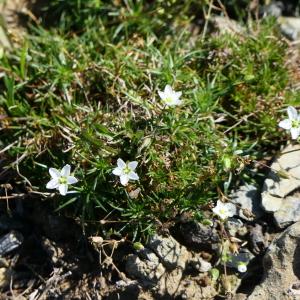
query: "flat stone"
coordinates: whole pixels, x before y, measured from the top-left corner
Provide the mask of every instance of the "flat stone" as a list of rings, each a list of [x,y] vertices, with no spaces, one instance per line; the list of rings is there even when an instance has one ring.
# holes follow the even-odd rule
[[[189,257],[189,253],[184,246],[182,246],[171,236],[165,237],[158,235],[154,235],[150,240],[147,246],[152,249],[159,258],[162,263],[165,267],[169,269],[173,269],[177,267],[185,268],[186,263]]]
[[[267,212],[275,212],[279,210],[282,204],[283,200],[283,198],[279,197],[272,196],[271,194],[263,192],[262,197],[262,206],[265,210]],[[266,182],[268,179],[264,182],[266,183]]]
[[[264,183],[262,195],[262,206],[265,211],[274,213],[275,221],[278,227],[283,228],[299,220],[300,220],[300,214],[299,195],[294,195],[293,192],[300,188],[300,145],[290,145],[284,149],[281,154],[274,162],[271,166],[271,171]]]
[[[152,284],[150,283],[155,284],[161,277],[165,272],[165,268],[163,266],[158,260],[159,259],[151,260],[141,260],[138,255],[132,254],[130,255],[129,255],[127,259],[125,269],[126,267],[126,273],[130,276],[134,278],[139,279],[143,281],[143,285]]]
[[[300,18],[296,17],[279,17],[278,22],[279,20],[281,32],[287,37],[292,40],[296,40],[299,39],[300,35]]]
[[[279,210],[278,210],[274,213],[274,217],[276,224],[279,228],[284,228],[298,221],[300,221],[300,193],[296,193],[291,196],[286,197],[282,202],[282,204]]]
[[[252,293],[247,299],[250,300],[259,300],[263,299],[276,300],[299,299],[290,295],[293,284],[299,282],[300,272],[300,222],[297,222],[275,237],[268,249],[263,259],[264,274],[262,282],[258,285],[257,285]]]
[[[237,204],[237,215],[241,218],[249,221],[257,219],[261,217],[264,213],[263,209],[261,207],[261,196],[259,190],[253,185],[243,185],[236,191],[231,195],[231,202]],[[244,212],[248,211],[249,215]]]
[[[300,145],[289,145],[283,150],[278,158],[274,162],[271,166],[271,171],[268,176],[264,183],[262,194],[262,204],[264,208],[268,211],[265,206],[268,201],[264,198],[269,195],[279,198],[283,198],[292,192],[300,187]],[[280,205],[276,205],[277,208]]]
[[[271,166],[271,171],[264,183],[262,195],[262,206],[265,211],[273,213],[276,225],[280,228],[284,228],[300,220],[300,193],[296,192],[300,187],[300,145],[290,145],[284,149],[281,154],[274,162]]]

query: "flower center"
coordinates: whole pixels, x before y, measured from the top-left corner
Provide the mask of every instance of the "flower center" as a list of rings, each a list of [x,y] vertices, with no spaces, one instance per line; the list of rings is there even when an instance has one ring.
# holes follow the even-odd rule
[[[127,176],[131,171],[131,169],[127,166],[126,166],[123,171],[124,171],[124,172]]]
[[[163,100],[167,103],[172,103],[173,102],[173,98],[172,97],[168,97]]]
[[[59,178],[59,184],[66,184],[67,182],[67,178],[62,176],[62,177]]]
[[[300,121],[298,120],[292,120],[292,128],[296,128],[300,127]]]
[[[227,215],[227,210],[223,208],[221,209],[220,210],[220,214],[223,215]]]

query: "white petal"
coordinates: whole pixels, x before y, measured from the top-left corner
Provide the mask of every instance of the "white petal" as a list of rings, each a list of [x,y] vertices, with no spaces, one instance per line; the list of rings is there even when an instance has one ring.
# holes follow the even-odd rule
[[[68,185],[66,184],[60,184],[59,187],[59,191],[61,195],[65,196],[67,193],[68,189]]]
[[[66,177],[70,175],[71,168],[70,165],[68,165],[68,164],[64,166],[61,171],[61,176]]]
[[[183,102],[181,100],[177,99],[178,100],[174,101],[174,105],[179,105]]]
[[[121,176],[122,172],[123,174],[123,169],[122,169],[118,167],[116,168],[112,171],[113,174],[117,176]]]
[[[226,220],[227,219],[227,215],[223,213],[220,213],[219,216],[222,220]]]
[[[61,176],[60,172],[56,169],[54,168],[50,168],[49,171],[50,176],[54,179],[54,178],[58,178],[57,179]]]
[[[128,178],[132,180],[139,180],[139,176],[134,172],[130,172],[128,175]]]
[[[175,97],[178,99],[181,97],[182,93],[180,90],[179,92],[175,92]]]
[[[161,91],[158,91],[158,93],[159,95],[162,100],[165,99],[165,93]]]
[[[219,207],[217,206],[212,209],[212,210],[214,214],[219,215]]]
[[[78,179],[73,176],[68,176],[67,179],[67,183],[70,184],[74,184],[78,182]]]
[[[173,90],[171,86],[170,85],[166,85],[165,88],[164,93],[169,96],[169,95],[173,93]]]
[[[286,119],[284,120],[279,122],[278,126],[279,124],[279,128],[280,127],[284,129],[290,130],[292,126],[292,123],[290,119]]]
[[[298,128],[291,128],[290,132],[291,131],[292,140],[293,139],[297,139],[300,134],[300,127],[296,127]]]
[[[120,181],[123,186],[126,186],[127,185],[129,180],[128,175],[124,174],[120,176]]]
[[[47,189],[54,189],[58,187],[59,183],[58,184],[58,179],[56,178],[54,178],[48,182],[46,186]]]
[[[117,161],[117,165],[120,169],[124,169],[126,166],[126,164],[120,157]]]
[[[297,119],[298,114],[296,109],[294,107],[290,106],[287,108],[287,114],[288,112],[289,119]]]
[[[138,162],[137,161],[133,161],[128,163],[128,167],[132,170],[135,170],[138,164]]]

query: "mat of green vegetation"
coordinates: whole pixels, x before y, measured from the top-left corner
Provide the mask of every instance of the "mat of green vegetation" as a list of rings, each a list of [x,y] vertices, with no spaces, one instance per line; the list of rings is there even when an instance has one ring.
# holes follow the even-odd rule
[[[41,193],[53,192],[46,189],[50,167],[60,169],[66,164],[70,164],[79,182],[71,187],[77,192],[62,196],[58,194],[46,200],[58,211],[81,219],[86,224],[105,225],[105,229],[132,236],[149,234],[157,223],[173,220],[183,212],[189,212],[193,218],[201,218],[206,205],[218,199],[221,194],[228,194],[232,188],[242,181],[250,181],[254,174],[251,162],[261,159],[284,142],[287,136],[278,129],[278,122],[287,104],[295,104],[300,96],[288,89],[288,72],[285,65],[287,45],[280,37],[273,20],[263,20],[253,24],[245,33],[220,35],[210,30],[203,32],[206,23],[201,17],[203,10],[207,11],[207,5],[193,1],[61,1],[55,0],[45,13],[47,25],[31,26],[22,47],[2,54],[0,64],[1,148],[5,148],[6,167],[17,170],[15,181],[11,182],[16,192],[31,191]],[[140,180],[131,182],[125,187],[120,184],[118,177],[112,174],[118,158],[139,162],[136,170]],[[182,104],[175,107],[164,106],[158,94],[168,83],[177,91],[182,91]]]

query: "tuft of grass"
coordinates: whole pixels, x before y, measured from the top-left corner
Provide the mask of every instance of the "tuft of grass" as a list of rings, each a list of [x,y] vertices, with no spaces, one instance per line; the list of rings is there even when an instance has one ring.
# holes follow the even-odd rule
[[[55,209],[81,218],[82,222],[99,226],[107,233],[129,234],[133,238],[150,235],[156,224],[175,220],[182,212],[189,212],[196,218],[201,218],[203,207],[229,191],[242,180],[248,180],[251,173],[250,161],[262,159],[270,149],[274,149],[274,141],[283,142],[282,133],[277,130],[277,123],[281,110],[292,97],[284,93],[288,82],[288,71],[284,65],[287,45],[280,39],[272,19],[262,22],[251,32],[239,36],[208,34],[203,40],[200,27],[196,25],[204,6],[192,1],[75,1],[51,1],[50,11],[61,18],[50,27],[32,27],[23,47],[1,57],[0,103],[1,109],[1,142],[4,146],[11,145],[5,152],[10,163],[7,167],[17,168],[25,190],[26,186],[36,192],[45,193],[49,167],[61,168],[64,164],[69,163],[80,181],[75,188],[77,193],[62,197],[58,195],[49,199]],[[139,161],[137,171],[141,180],[123,187],[112,173],[118,158]],[[156,93],[171,84],[175,90],[183,92],[183,105],[172,108],[165,108]]]

